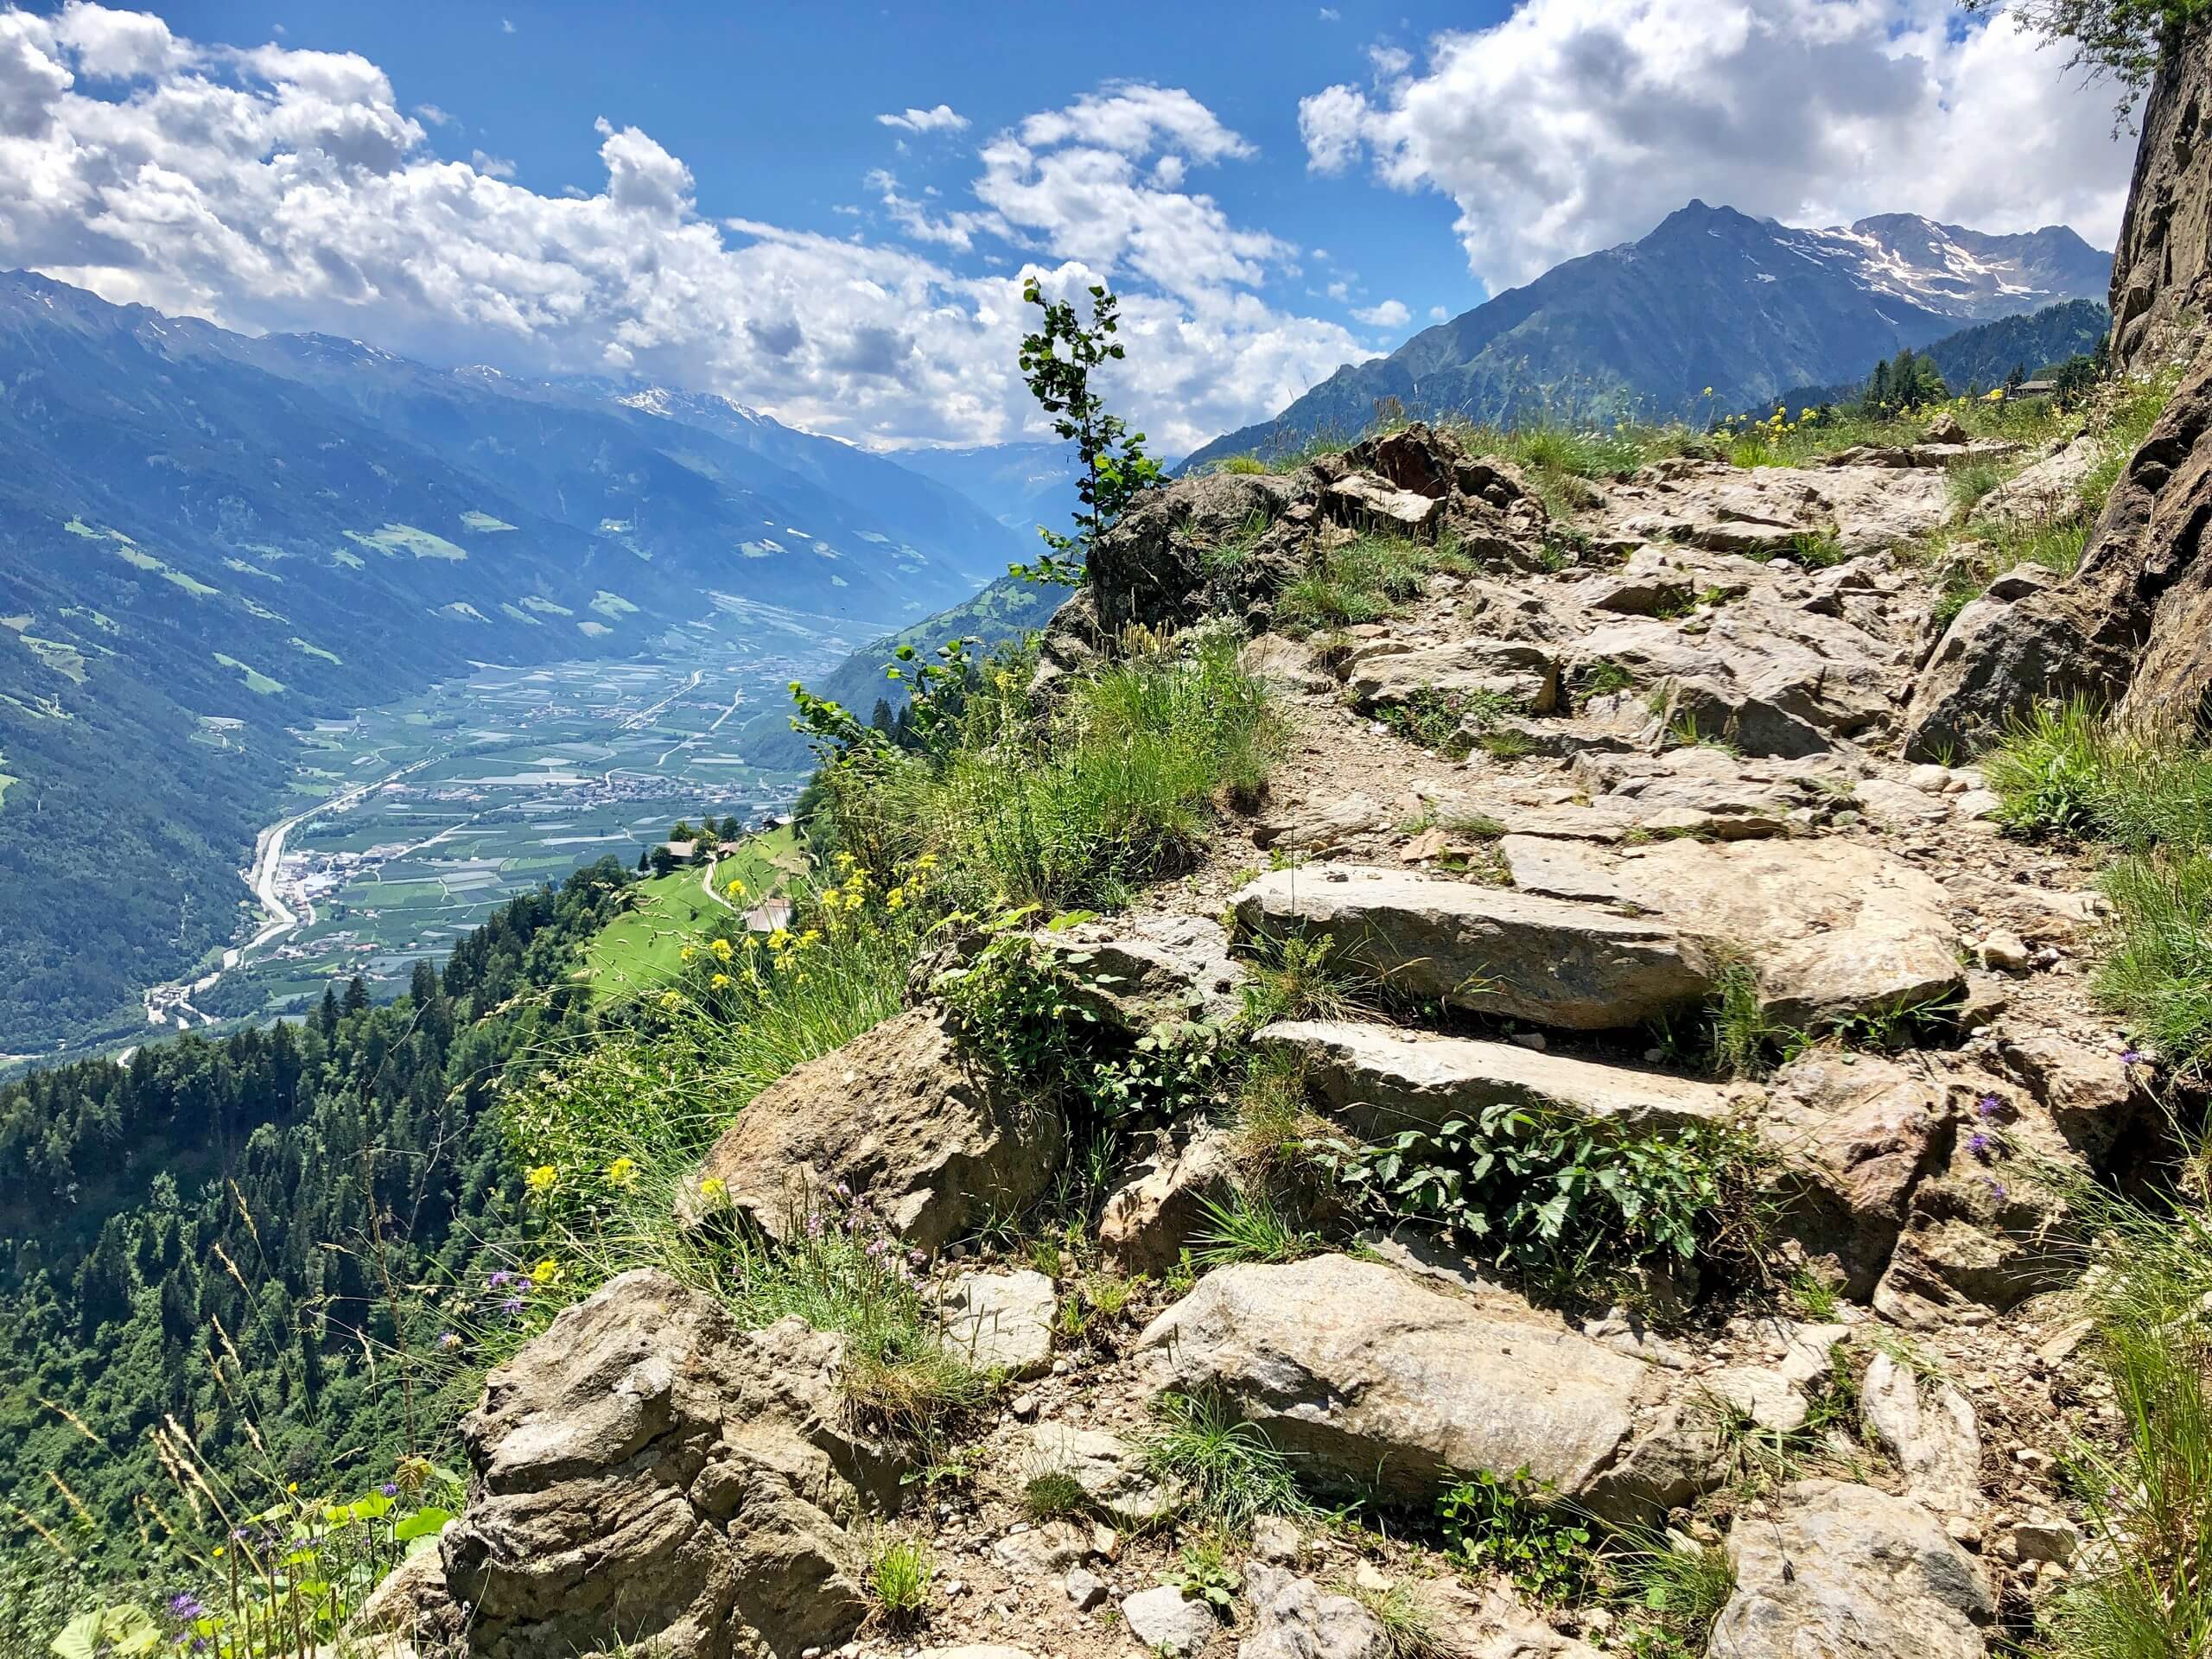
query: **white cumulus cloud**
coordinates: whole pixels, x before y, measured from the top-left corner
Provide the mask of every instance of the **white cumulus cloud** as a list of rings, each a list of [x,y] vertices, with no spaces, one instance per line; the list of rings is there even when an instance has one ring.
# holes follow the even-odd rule
[[[2112,90],[2064,73],[2064,53],[2044,49],[2009,16],[1962,21],[1950,0],[1523,0],[1506,20],[1486,29],[1437,35],[1418,67],[1374,56],[1376,86],[1332,85],[1300,100],[1300,124],[1312,170],[1337,175],[1364,161],[1380,182],[1398,190],[1433,189],[1452,199],[1470,269],[1493,289],[1526,280],[1564,258],[1640,236],[1692,196],[1797,224],[1836,223],[1884,212],[1911,212],[1992,232],[2068,223],[2101,245],[2111,245],[2123,204],[2133,146],[2111,137]]]
[[[880,113],[874,118],[880,125],[917,133],[963,130],[969,124],[968,119],[941,102],[931,109],[908,108],[902,112]]]
[[[1190,172],[1248,158],[1253,149],[1185,91],[1119,84],[1021,121],[988,144],[965,203],[906,194],[888,173],[869,181],[891,236],[834,236],[743,217],[703,217],[692,167],[640,127],[597,121],[601,180],[547,194],[522,186],[500,157],[442,157],[430,129],[460,123],[446,111],[405,105],[383,69],[359,54],[192,42],[150,16],[76,2],[47,16],[0,3],[0,266],[27,266],[103,295],[251,331],[309,328],[358,337],[435,362],[487,362],[517,372],[632,373],[733,397],[810,429],[882,446],[1003,441],[1040,429],[1014,365],[1025,269],[1066,295],[1108,280],[1122,293],[1127,363],[1116,365],[1116,392],[1163,452],[1180,451],[1281,406],[1363,348],[1342,324],[1279,311],[1255,291],[1295,250],[1184,187]],[[950,110],[903,114],[950,130]]]
[[[1395,327],[1402,326],[1410,319],[1411,313],[1407,306],[1392,297],[1371,307],[1355,308],[1351,314],[1360,322],[1376,327]]]

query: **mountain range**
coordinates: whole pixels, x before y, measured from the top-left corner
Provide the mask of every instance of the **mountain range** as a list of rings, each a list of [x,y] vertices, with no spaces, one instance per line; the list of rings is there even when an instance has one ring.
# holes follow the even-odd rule
[[[1919,347],[1974,323],[2039,309],[2063,300],[2106,297],[2112,259],[2062,226],[2013,235],[1990,235],[1906,214],[1866,218],[1847,228],[1807,231],[1693,200],[1641,240],[1576,258],[1412,338],[1387,356],[1344,366],[1270,419],[1223,435],[1185,460],[1185,469],[1230,455],[1292,448],[1317,435],[1355,435],[1370,423],[1381,401],[1395,397],[1408,413],[1503,424],[1539,416],[1567,419],[1685,416],[1766,404],[1789,389],[1854,379],[1904,346]]]

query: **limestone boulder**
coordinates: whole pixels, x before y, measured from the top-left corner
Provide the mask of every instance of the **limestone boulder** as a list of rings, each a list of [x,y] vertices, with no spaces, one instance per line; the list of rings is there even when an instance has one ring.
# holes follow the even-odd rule
[[[1177,1586],[1162,1585],[1127,1597],[1120,1604],[1122,1619],[1130,1637],[1147,1653],[1180,1659],[1209,1646],[1222,1626],[1206,1601],[1186,1598]]]
[[[2058,518],[2079,509],[2083,484],[2102,457],[2104,446],[2085,434],[2066,441],[1993,490],[1977,503],[1972,516],[1975,522],[1994,524],[2031,522]]]
[[[1907,1222],[1913,1192],[1935,1160],[1946,1133],[1944,1090],[1917,1071],[1873,1055],[1852,1056],[1816,1049],[1787,1066],[1774,1080],[1767,1105],[1758,1119],[1761,1136],[1782,1157],[1789,1177],[1786,1228],[1810,1258],[1826,1266],[1849,1296],[1862,1300],[1874,1292]]]
[[[1821,468],[1737,468],[1724,463],[1680,457],[1656,462],[1609,491],[1604,524],[1611,533],[1647,542],[1675,542],[1713,551],[1734,552],[1763,558],[1788,556],[1804,537],[1833,537],[1851,556],[1903,545],[1943,524],[1952,507],[1946,478],[1941,469],[1856,466]]]
[[[843,1344],[792,1319],[758,1332],[741,1332],[721,1307],[653,1270],[623,1274],[573,1307],[487,1379],[483,1402],[461,1428],[470,1470],[467,1508],[440,1540],[444,1584],[467,1634],[467,1651],[483,1659],[529,1659],[648,1647],[673,1659],[734,1659],[836,1646],[867,1615],[857,1549],[842,1522],[868,1505],[894,1502],[903,1461],[853,1430],[840,1385]]]
[[[1129,1180],[1108,1197],[1097,1227],[1100,1251],[1121,1273],[1159,1274],[1176,1266],[1183,1249],[1207,1225],[1206,1204],[1224,1195],[1236,1168],[1230,1136],[1221,1129],[1201,1128],[1180,1146],[1165,1139]]]
[[[1662,1386],[1648,1366],[1588,1339],[1507,1293],[1457,1295],[1378,1263],[1332,1255],[1284,1266],[1240,1265],[1216,1270],[1149,1325],[1141,1338],[1149,1384],[1160,1392],[1216,1394],[1294,1459],[1303,1475],[1321,1484],[1421,1497],[1451,1471],[1528,1471],[1560,1499],[1611,1517],[1641,1516],[1692,1495],[1706,1454],[1688,1446],[1653,1445],[1654,1436],[1680,1433],[1662,1425]]]
[[[1380,1025],[1351,1022],[1302,1021],[1276,1023],[1256,1034],[1257,1046],[1295,1059],[1319,1105],[1365,1138],[1381,1138],[1408,1128],[1433,1128],[1452,1116],[1471,1117],[1498,1104],[1560,1113],[1576,1118],[1619,1120],[1668,1128],[1721,1121],[1735,1109],[1728,1090],[1711,1084],[1539,1052],[1510,1043],[1421,1034]]]
[[[897,1236],[913,1247],[934,1251],[994,1210],[1020,1208],[1047,1190],[1063,1154],[1065,1126],[1049,1106],[1016,1099],[965,1056],[943,1012],[924,1007],[893,1016],[839,1049],[799,1067],[757,1096],[714,1144],[678,1197],[681,1218],[696,1226],[731,1213],[779,1241],[796,1236],[824,1206],[862,1198]]]
[[[1859,1485],[1823,1479],[1794,1483],[1776,1497],[1772,1518],[1740,1518],[1728,1539],[1738,1586],[1714,1627],[1710,1651],[1736,1659],[1803,1659],[1813,1654],[1843,1659],[1983,1659],[1993,1605],[1979,1567],[1948,1535],[1939,1520],[1919,1503]]]
[[[1241,890],[1231,900],[1239,943],[1297,937],[1325,940],[1340,962],[1408,996],[1437,999],[1452,1006],[1560,1027],[1596,1030],[1632,1025],[1653,1015],[1696,1005],[1712,988],[1712,970],[1703,946],[1668,925],[1580,905],[1412,873],[1334,863],[1269,872]]]

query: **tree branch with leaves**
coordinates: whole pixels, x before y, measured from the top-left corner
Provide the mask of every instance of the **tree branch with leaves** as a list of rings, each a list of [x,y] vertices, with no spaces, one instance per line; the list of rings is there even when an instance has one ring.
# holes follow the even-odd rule
[[[1126,356],[1119,340],[1117,298],[1101,284],[1089,287],[1090,316],[1087,326],[1069,301],[1048,301],[1034,275],[1024,283],[1024,302],[1041,308],[1041,327],[1022,340],[1018,363],[1027,384],[1060,437],[1076,444],[1079,465],[1074,535],[1039,528],[1048,551],[1034,563],[1010,565],[1010,573],[1024,580],[1072,584],[1083,579],[1092,548],[1136,494],[1164,476],[1160,464],[1144,453],[1145,435],[1110,412],[1092,385],[1092,372]]]

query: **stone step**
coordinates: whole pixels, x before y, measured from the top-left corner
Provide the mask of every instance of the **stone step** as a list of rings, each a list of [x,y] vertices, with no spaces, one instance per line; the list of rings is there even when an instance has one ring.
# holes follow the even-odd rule
[[[1402,995],[1560,1028],[1595,1030],[1621,1027],[1697,1005],[1713,989],[1712,961],[1704,945],[1662,923],[1535,895],[1372,867],[1327,863],[1268,872],[1231,899],[1239,944],[1249,954],[1256,940],[1300,937],[1326,940],[1341,962]]]
[[[1294,1459],[1302,1475],[1321,1486],[1363,1488],[1401,1497],[1427,1497],[1447,1471],[1526,1471],[1560,1501],[1611,1520],[1641,1520],[1688,1498],[1713,1478],[1710,1437],[1681,1414],[1667,1411],[1671,1382],[1645,1361],[1611,1351],[1505,1292],[1465,1296],[1430,1286],[1380,1263],[1328,1255],[1285,1266],[1239,1265],[1214,1270],[1146,1329],[1140,1339],[1144,1381],[1152,1392],[1217,1396]]]
[[[1473,1116],[1489,1107],[1507,1104],[1589,1119],[1623,1119],[1666,1127],[1722,1120],[1735,1109],[1731,1090],[1713,1084],[1537,1052],[1515,1044],[1415,1033],[1378,1025],[1332,1020],[1275,1023],[1257,1033],[1260,1048],[1302,1060],[1307,1082],[1331,1112],[1367,1138],[1379,1138],[1411,1128],[1433,1128],[1452,1116]]]

